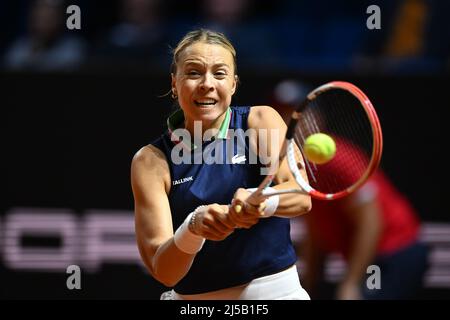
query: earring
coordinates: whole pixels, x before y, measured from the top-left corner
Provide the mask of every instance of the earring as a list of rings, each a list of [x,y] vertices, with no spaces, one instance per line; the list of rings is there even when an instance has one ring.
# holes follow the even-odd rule
[[[171,96],[173,99],[177,99],[178,97],[175,91],[176,90],[173,90]]]

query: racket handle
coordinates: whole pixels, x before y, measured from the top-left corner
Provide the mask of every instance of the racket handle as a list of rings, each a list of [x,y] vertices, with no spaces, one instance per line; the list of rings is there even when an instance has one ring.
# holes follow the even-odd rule
[[[252,205],[256,206],[265,201],[267,198],[272,196],[281,194],[286,193],[298,192],[299,190],[294,189],[282,190],[276,190],[272,188],[266,188],[261,190],[260,188],[255,188],[257,189],[249,189],[253,191],[253,192],[249,197],[247,200]],[[236,205],[233,209],[237,212],[235,213],[240,213],[242,209],[242,205]]]

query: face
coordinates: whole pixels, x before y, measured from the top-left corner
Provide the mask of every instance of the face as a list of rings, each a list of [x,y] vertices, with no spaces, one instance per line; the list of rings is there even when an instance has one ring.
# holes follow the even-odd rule
[[[177,73],[172,75],[172,88],[178,97],[179,103],[184,113],[187,127],[193,126],[193,121],[198,120],[202,121],[206,124],[210,124],[220,117],[229,106],[231,102],[231,98],[235,91],[236,87],[236,78],[234,72],[233,58],[231,52],[219,45],[197,42],[186,48],[181,54],[177,66]]]

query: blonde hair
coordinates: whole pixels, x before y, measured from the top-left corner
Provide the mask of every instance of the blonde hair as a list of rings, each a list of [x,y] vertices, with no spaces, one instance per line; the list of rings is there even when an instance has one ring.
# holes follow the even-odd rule
[[[228,50],[232,55],[233,59],[234,73],[237,74],[236,51],[232,44],[223,33],[213,31],[205,29],[198,29],[188,33],[182,38],[173,51],[173,57],[171,67],[171,72],[175,74],[177,70],[177,65],[180,56],[185,49],[193,44],[197,42],[203,42],[209,44],[216,44],[221,46]]]

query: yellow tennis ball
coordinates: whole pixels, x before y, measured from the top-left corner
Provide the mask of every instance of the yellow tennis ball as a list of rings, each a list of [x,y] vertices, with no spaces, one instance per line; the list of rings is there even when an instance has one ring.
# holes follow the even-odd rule
[[[323,164],[331,160],[334,156],[336,152],[336,145],[334,141],[330,136],[323,133],[318,133],[308,136],[306,140],[303,148],[305,156],[310,162],[317,164]]]

